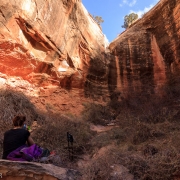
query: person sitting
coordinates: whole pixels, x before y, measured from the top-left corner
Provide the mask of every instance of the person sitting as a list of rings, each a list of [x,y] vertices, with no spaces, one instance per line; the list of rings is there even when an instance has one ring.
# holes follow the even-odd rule
[[[49,151],[47,148],[43,148],[37,145],[34,141],[30,135],[30,133],[27,129],[23,127],[25,124],[26,118],[25,116],[21,116],[17,115],[13,120],[13,122],[14,128],[9,130],[4,133],[3,148],[3,157],[1,158],[14,161],[25,161],[46,162],[54,161],[54,164],[58,164],[56,163],[57,159],[59,164],[60,158],[54,153]]]
[[[16,149],[31,146],[35,144],[35,143],[31,136],[30,137],[30,132],[26,129],[22,128],[26,120],[26,118],[27,117],[18,115],[13,120],[13,125],[14,125],[13,129],[11,129],[7,131],[4,133],[3,148],[3,155],[2,159],[8,159],[8,155],[16,150]]]

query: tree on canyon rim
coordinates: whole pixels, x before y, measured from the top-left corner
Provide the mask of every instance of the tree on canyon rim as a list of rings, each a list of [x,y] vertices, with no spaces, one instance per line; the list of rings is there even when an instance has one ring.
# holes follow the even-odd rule
[[[138,14],[132,13],[130,14],[125,16],[124,19],[124,25],[121,25],[123,26],[121,27],[126,29],[138,19]]]
[[[101,26],[101,22],[102,23],[105,21],[101,18],[103,17],[97,16],[93,16],[95,15],[92,16],[95,21],[96,21],[99,26]]]

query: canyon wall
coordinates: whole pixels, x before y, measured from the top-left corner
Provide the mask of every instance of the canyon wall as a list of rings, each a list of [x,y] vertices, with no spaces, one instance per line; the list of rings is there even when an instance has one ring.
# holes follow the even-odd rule
[[[109,87],[110,91],[120,90],[121,91],[128,92],[126,91],[132,92],[136,90],[150,91],[147,93],[152,93],[155,91],[157,91],[160,86],[165,83],[172,74],[176,74],[179,70],[180,52],[180,0],[160,0],[158,4],[130,27],[116,38],[110,45],[109,48],[111,52],[115,56],[114,60],[110,62],[109,83]]]
[[[14,77],[26,80],[38,87],[43,87],[51,85],[55,85],[69,90],[75,88],[78,90],[82,90],[85,97],[97,97],[104,96],[105,100],[107,96],[116,90],[127,92],[128,90],[132,91],[141,89],[151,93],[157,90],[159,86],[165,83],[170,76],[179,71],[180,47],[180,0],[162,0],[151,10],[129,28],[121,34],[109,45],[108,42],[101,29],[84,7],[80,0],[49,0],[45,1],[39,0],[0,0],[0,79],[4,82],[3,77]]]
[[[105,84],[104,89],[107,89],[107,68],[107,56],[105,52],[108,42],[101,29],[83,6],[80,0],[0,0],[0,67],[1,79],[5,73],[5,75],[19,77],[41,87],[51,84],[68,89],[74,88],[81,89],[85,89],[86,95],[88,95],[102,90],[101,83]]]

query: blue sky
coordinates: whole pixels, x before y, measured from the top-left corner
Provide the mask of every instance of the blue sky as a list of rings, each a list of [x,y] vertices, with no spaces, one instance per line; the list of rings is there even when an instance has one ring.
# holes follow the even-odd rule
[[[124,22],[124,16],[133,12],[137,13],[140,17],[146,12],[150,10],[154,5],[156,5],[159,0],[82,0],[83,5],[85,6],[89,13],[96,16],[100,16],[102,17],[104,21],[101,26],[102,26],[102,30],[103,32],[106,36],[110,43],[111,42],[122,32],[126,29],[121,28]]]

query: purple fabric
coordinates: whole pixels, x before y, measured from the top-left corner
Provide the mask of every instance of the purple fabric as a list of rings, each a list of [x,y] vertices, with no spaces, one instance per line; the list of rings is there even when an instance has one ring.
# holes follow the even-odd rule
[[[40,157],[42,153],[42,149],[35,144],[31,145],[30,147],[26,147],[20,150],[21,153],[22,151],[23,157],[23,158],[27,160],[28,161],[32,161],[34,159],[38,159]]]
[[[8,160],[17,161],[31,161],[35,159],[37,159],[41,156],[42,152],[42,149],[35,144],[32,145],[28,147],[27,145],[24,145],[11,152],[7,157]]]
[[[24,145],[20,147],[13,151],[9,154],[8,154],[7,158],[8,160],[17,161],[28,161],[22,158],[22,153],[19,151],[22,149],[28,146],[26,145]]]

